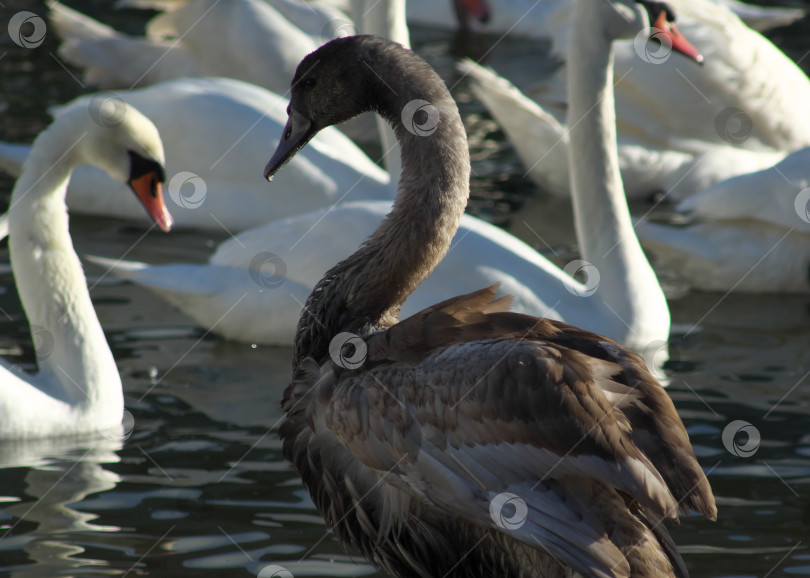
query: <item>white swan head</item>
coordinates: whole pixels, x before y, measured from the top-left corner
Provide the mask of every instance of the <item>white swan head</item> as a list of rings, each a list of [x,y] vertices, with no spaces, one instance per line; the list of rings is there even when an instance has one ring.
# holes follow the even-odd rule
[[[678,52],[702,64],[703,58],[699,51],[680,34],[675,25],[675,13],[671,6],[665,2],[654,0],[617,0],[613,2],[598,2],[603,29],[608,37],[612,39],[630,39],[638,37],[648,38],[666,44],[666,49]]]
[[[165,181],[165,156],[158,130],[152,122],[140,112],[119,99],[110,98],[102,101],[95,97],[89,101],[82,99],[71,104],[61,110],[57,122],[81,126],[84,136],[77,141],[73,151],[73,166],[91,164],[105,170],[112,178],[129,185],[149,214],[164,231],[170,231],[173,220],[164,203],[161,184]]]

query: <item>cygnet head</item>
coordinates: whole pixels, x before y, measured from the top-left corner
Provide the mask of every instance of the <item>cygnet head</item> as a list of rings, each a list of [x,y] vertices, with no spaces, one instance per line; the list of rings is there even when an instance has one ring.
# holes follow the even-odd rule
[[[319,131],[329,126],[341,123],[367,111],[376,111],[385,117],[395,108],[394,101],[401,96],[387,84],[384,78],[392,74],[411,76],[415,79],[440,79],[428,64],[400,45],[378,37],[361,35],[341,38],[329,42],[304,58],[299,65],[292,81],[290,103],[288,107],[289,119],[276,152],[264,171],[268,179],[288,161]]]

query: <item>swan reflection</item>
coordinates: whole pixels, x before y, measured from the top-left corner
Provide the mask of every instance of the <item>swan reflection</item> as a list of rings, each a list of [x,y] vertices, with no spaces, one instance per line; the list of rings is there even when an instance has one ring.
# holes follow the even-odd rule
[[[95,524],[98,513],[82,511],[75,506],[84,501],[87,496],[115,488],[121,479],[118,474],[105,468],[106,464],[117,463],[120,459],[117,453],[122,447],[121,439],[66,440],[62,439],[46,439],[22,442],[0,442],[0,500],[8,504],[2,510],[2,525],[0,529],[0,550],[21,550],[27,554],[28,559],[6,557],[7,562],[13,562],[2,569],[15,578],[51,577],[64,574],[70,569],[89,566],[105,566],[107,561],[78,557],[85,552],[80,533],[93,532],[118,532],[120,527]],[[93,575],[119,575],[122,570],[94,568]]]

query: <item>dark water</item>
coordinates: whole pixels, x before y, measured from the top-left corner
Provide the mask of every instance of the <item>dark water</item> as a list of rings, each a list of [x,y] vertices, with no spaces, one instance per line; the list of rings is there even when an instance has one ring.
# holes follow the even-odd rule
[[[182,576],[270,576],[276,564],[300,576],[351,576],[375,574],[362,558],[346,554],[329,532],[291,469],[283,462],[274,428],[280,419],[279,399],[289,376],[290,350],[227,343],[204,333],[178,312],[137,287],[104,278],[91,293],[122,374],[130,429],[126,441],[49,442],[35,448],[6,444],[0,452],[0,575],[28,577],[125,575]],[[688,517],[670,528],[694,576],[810,576],[810,300],[806,297],[723,295],[692,292],[670,301],[674,325],[665,379],[718,498],[718,522]],[[0,43],[0,138],[27,142],[48,123],[45,107],[73,98],[85,90],[54,58],[56,43],[50,35],[37,50],[21,50],[4,36]],[[461,87],[456,91],[468,121],[475,164],[475,211],[507,224],[525,196],[540,194],[519,176],[523,173],[500,132]],[[147,235],[125,222],[73,217],[71,230],[79,253],[102,253],[146,261],[203,260],[220,238],[189,232]],[[28,368],[33,368],[32,341],[15,292],[5,245],[0,251],[0,345],[3,355]],[[415,45],[447,78],[453,78],[453,57],[484,52],[490,39],[462,42],[443,32],[416,30]],[[722,431],[737,420],[751,424],[762,437],[755,454],[739,457],[723,445]],[[106,10],[104,1],[70,3],[133,33],[142,28],[144,12]],[[565,203],[544,201],[551,242],[567,248],[572,240]],[[806,23],[771,34],[798,61],[810,47]],[[0,24],[21,9],[46,13],[40,2],[2,0]],[[506,60],[528,48],[517,42],[506,42],[499,57]],[[6,200],[13,182],[2,176],[0,194]],[[94,285],[101,272],[88,266],[89,282]]]

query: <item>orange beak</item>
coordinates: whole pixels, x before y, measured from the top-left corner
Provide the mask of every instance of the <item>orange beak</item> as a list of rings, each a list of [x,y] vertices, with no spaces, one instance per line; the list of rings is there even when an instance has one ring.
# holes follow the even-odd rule
[[[165,232],[169,232],[173,224],[173,220],[163,200],[161,183],[157,172],[150,172],[128,182],[129,184],[146,210],[159,227]]]
[[[653,25],[654,32],[663,33],[670,41],[673,50],[682,54],[700,64],[702,64],[704,59],[700,53],[677,29],[674,23],[667,21],[667,15],[665,10],[662,10]]]

